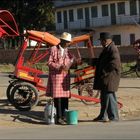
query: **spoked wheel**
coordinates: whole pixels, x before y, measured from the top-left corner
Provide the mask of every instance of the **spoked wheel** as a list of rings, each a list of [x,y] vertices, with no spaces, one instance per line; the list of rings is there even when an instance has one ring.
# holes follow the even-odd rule
[[[11,82],[7,88],[6,93],[7,98],[10,104],[11,103],[12,105],[11,97],[11,93],[15,85],[19,84],[20,82],[21,84],[21,81],[15,80]]]
[[[93,84],[91,83],[87,83],[83,85],[82,84],[80,88],[79,95],[84,96],[96,98],[99,98],[100,93],[101,92],[97,90],[93,90]],[[98,104],[95,102],[89,101],[81,99],[81,100],[84,104],[89,105]]]
[[[139,78],[140,76],[140,64],[136,66],[136,73]]]
[[[11,99],[12,103],[15,107],[17,109],[21,111],[28,111],[32,109],[32,108],[38,104],[38,92],[35,86],[29,83],[25,82],[19,84],[15,86],[14,85],[11,95]]]

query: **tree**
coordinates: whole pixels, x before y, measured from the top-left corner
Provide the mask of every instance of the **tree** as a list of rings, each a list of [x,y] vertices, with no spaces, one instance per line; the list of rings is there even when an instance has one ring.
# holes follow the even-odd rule
[[[42,0],[42,3],[41,1],[38,7],[38,11],[40,16],[38,21],[40,21],[40,24],[39,24],[41,28],[42,26],[46,27],[47,30],[53,29],[54,27],[54,19],[55,21],[54,16],[53,2],[49,0],[48,1],[44,0]]]
[[[45,28],[45,30],[50,30],[54,29],[54,25],[55,25],[54,21],[54,17],[53,2],[50,0],[11,0],[13,1],[5,0],[1,0],[1,4],[0,9],[5,9],[10,11],[13,15],[16,20],[17,23],[19,28],[20,33],[22,33],[24,29],[28,29],[43,30],[41,29]]]
[[[11,12],[15,19],[19,29],[20,34],[22,34],[24,30],[24,29],[29,30],[41,30],[46,31],[53,30],[55,26],[54,21],[54,17],[53,2],[50,0],[0,0],[0,10],[7,10]],[[9,38],[7,37],[4,44],[5,44],[6,48],[15,48],[22,44],[23,39],[20,35],[20,37]],[[11,42],[9,43],[7,45],[7,42]]]

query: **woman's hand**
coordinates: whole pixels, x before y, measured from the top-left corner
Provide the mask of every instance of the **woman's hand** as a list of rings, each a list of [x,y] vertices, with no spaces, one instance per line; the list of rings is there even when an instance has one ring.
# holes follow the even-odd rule
[[[77,64],[80,65],[82,64],[82,59],[81,58],[77,58],[76,61]]]

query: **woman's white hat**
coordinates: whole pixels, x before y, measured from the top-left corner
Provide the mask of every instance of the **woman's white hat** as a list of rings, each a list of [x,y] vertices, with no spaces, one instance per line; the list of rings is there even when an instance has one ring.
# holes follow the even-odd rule
[[[65,40],[71,42],[72,38],[70,33],[64,32],[63,32],[60,38],[60,39]]]

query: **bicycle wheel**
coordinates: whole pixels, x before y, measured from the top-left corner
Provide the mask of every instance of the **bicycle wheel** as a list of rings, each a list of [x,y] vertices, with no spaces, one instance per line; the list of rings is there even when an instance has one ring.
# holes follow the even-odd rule
[[[22,81],[14,80],[16,81],[12,81],[8,86],[6,90],[6,95],[9,102],[10,103],[12,104],[11,97],[11,93],[13,89],[14,86],[21,82]]]
[[[21,111],[28,111],[32,109],[32,108],[38,104],[38,92],[35,86],[29,83],[25,82],[24,82],[22,83],[21,83],[13,87],[13,89],[11,95],[12,104],[13,104],[15,108]]]
[[[79,91],[79,95],[84,96],[92,97],[95,98],[99,98],[100,92],[99,90],[93,90],[93,83],[87,83],[83,85],[82,84]],[[81,100],[84,104],[89,105],[98,104],[95,102],[89,101],[81,99]]]
[[[136,74],[139,78],[140,76],[140,65],[137,65],[136,68]]]

